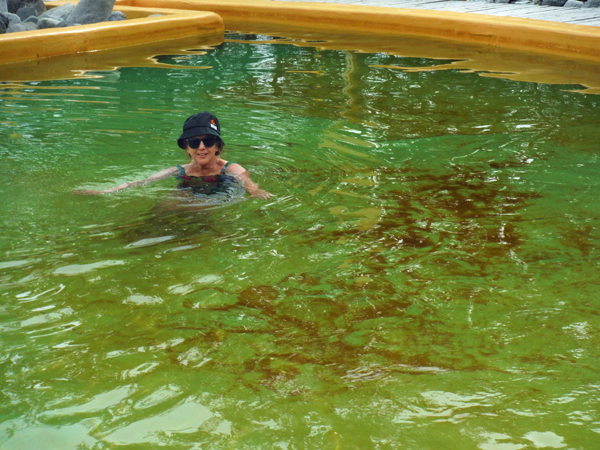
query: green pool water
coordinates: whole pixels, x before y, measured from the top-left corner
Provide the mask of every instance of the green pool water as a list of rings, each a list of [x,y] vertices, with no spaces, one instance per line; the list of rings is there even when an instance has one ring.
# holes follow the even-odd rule
[[[156,60],[173,68],[125,68],[86,74],[91,78],[0,84],[0,449],[455,449],[459,450],[595,449],[600,441],[599,272],[600,259],[598,151],[600,96],[572,92],[582,86],[517,82],[458,70],[429,70],[448,61],[323,48],[261,36],[227,34],[225,43],[190,55],[162,55]],[[266,201],[235,196],[205,204],[176,189],[174,178],[107,196],[73,196],[74,189],[104,189],[187,161],[175,143],[186,116],[207,109],[218,115],[227,147],[223,158],[241,163],[274,198]]]

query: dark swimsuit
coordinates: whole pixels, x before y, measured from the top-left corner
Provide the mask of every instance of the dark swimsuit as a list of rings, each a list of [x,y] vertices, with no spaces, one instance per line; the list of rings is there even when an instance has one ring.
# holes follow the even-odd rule
[[[227,174],[226,171],[228,165],[236,163],[230,161],[224,165],[219,174],[208,176],[193,176],[187,175],[185,169],[180,165],[176,166],[179,172],[175,177],[181,181],[178,187],[181,188],[191,188],[194,193],[212,194],[214,193],[226,191],[231,185],[231,183],[237,183],[236,179],[232,176]]]

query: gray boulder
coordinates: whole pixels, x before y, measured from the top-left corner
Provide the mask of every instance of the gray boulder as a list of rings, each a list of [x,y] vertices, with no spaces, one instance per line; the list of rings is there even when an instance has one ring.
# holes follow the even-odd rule
[[[37,25],[38,21],[39,21],[38,17],[34,16],[30,16],[23,21],[24,22],[29,22],[33,23]]]
[[[584,4],[582,1],[574,0],[568,0],[563,7],[566,8],[582,8]]]
[[[600,7],[600,0],[587,0],[583,7],[586,8],[594,8]]]
[[[5,21],[8,20],[8,24],[14,24],[21,23],[22,21],[18,15],[11,13],[0,13],[0,14],[3,18],[1,19]]]
[[[7,27],[4,21],[0,20],[0,34],[2,34],[6,33]]]
[[[2,21],[6,27],[8,27],[10,23],[9,13],[4,13],[0,12],[0,21]]]
[[[66,27],[70,25],[64,19],[48,18],[43,18],[39,20],[38,25],[38,29],[55,28],[59,28]]]
[[[543,6],[552,6],[561,7],[565,4],[567,0],[543,0],[541,4]]]
[[[7,0],[7,4],[8,12],[16,14],[21,8],[26,7],[33,7],[36,11],[35,15],[39,15],[46,11],[46,7],[43,0]]]
[[[8,7],[7,0],[0,0],[0,13],[4,13],[8,12]]]
[[[28,32],[29,31],[37,29],[37,24],[32,22],[22,22],[22,26],[23,24]]]
[[[115,0],[80,0],[71,13],[67,18],[68,22],[83,24],[88,24],[106,21],[109,17],[114,6]]]
[[[40,19],[46,18],[61,19],[66,20],[67,18],[72,12],[75,7],[75,5],[71,3],[66,3],[62,5],[48,10],[39,16]]]
[[[22,0],[7,0],[7,4],[8,12],[15,14],[23,5],[23,4]]]
[[[47,9],[43,0],[25,0],[25,3],[29,3],[28,4],[36,9],[36,16],[41,14],[45,12]]]
[[[107,20],[110,21],[119,21],[126,20],[126,16],[123,12],[119,11],[113,11]]]
[[[17,23],[11,23],[7,29],[7,33],[18,32],[22,31],[26,31],[29,29],[21,22]]]
[[[36,16],[36,10],[34,7],[27,5],[28,6],[24,6],[17,11],[17,14],[21,19],[23,21],[29,17],[34,16]]]

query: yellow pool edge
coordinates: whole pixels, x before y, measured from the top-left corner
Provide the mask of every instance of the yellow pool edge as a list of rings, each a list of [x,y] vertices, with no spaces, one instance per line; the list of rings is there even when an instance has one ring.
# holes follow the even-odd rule
[[[125,21],[107,22],[63,28],[58,28],[20,32],[0,35],[0,64],[10,64],[74,54],[129,47],[160,41],[164,41],[196,36],[200,37],[224,35],[224,24],[222,18],[215,13],[203,11],[146,7],[148,8],[123,6],[115,6],[114,10],[122,11],[129,19]],[[49,6],[57,6],[66,2],[45,2]],[[146,18],[152,14],[165,14],[161,17]]]
[[[600,62],[600,27],[559,23],[539,20],[428,10],[413,10],[396,8],[346,5],[342,4],[248,0],[117,0],[117,4],[138,7],[165,7],[182,10],[210,11],[222,16],[226,29],[234,29],[241,24],[256,23],[302,27],[313,29],[367,32],[385,35],[409,35],[443,39],[457,42],[481,44],[517,50],[541,53]]]
[[[116,0],[115,9],[124,12],[130,21],[109,22],[66,28],[40,30],[0,35],[0,64],[9,64],[72,54],[129,47],[154,42],[195,36],[200,37],[222,35],[225,29],[236,29],[253,24],[288,26],[318,30],[364,32],[386,35],[405,35],[435,38],[456,42],[481,44],[521,51],[533,52],[596,62],[600,62],[600,27],[567,24],[545,21],[453,12],[335,4],[253,0]],[[51,7],[63,4],[65,0],[45,3]],[[162,18],[145,18],[151,14],[165,14]]]

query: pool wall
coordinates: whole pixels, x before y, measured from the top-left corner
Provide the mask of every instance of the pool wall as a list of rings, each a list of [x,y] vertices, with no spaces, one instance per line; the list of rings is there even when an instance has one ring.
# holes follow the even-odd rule
[[[64,28],[46,29],[0,35],[0,64],[9,64],[73,54],[136,46],[158,41],[166,41],[195,36],[222,36],[224,31],[223,19],[215,13],[195,10],[185,10],[119,5],[113,9],[123,12],[130,20],[114,22],[108,22]],[[46,2],[47,7],[53,7],[69,2]],[[153,14],[163,14],[163,17],[146,18]]]
[[[210,11],[220,15],[224,20],[226,29],[236,29],[243,25],[254,23],[298,26],[312,29],[349,30],[389,35],[412,35],[487,45],[596,61],[600,61],[600,27],[568,24],[537,20],[440,11],[419,10],[320,3],[309,3],[254,0],[216,0],[212,1],[194,0],[117,0],[118,5],[146,7],[163,7],[186,10]]]
[[[131,47],[155,42],[173,40],[196,36],[222,36],[225,28],[235,30],[272,26],[304,28],[308,30],[335,30],[387,35],[404,35],[442,39],[452,42],[480,44],[520,51],[532,52],[600,63],[600,27],[565,24],[545,21],[462,13],[319,3],[308,3],[255,0],[251,2],[246,0],[116,0],[115,9],[125,13],[128,21],[109,22],[65,28],[40,30],[0,35],[0,65],[33,61],[74,54]],[[54,7],[67,2],[46,2],[48,7]],[[146,18],[150,14],[164,14],[164,17]]]

